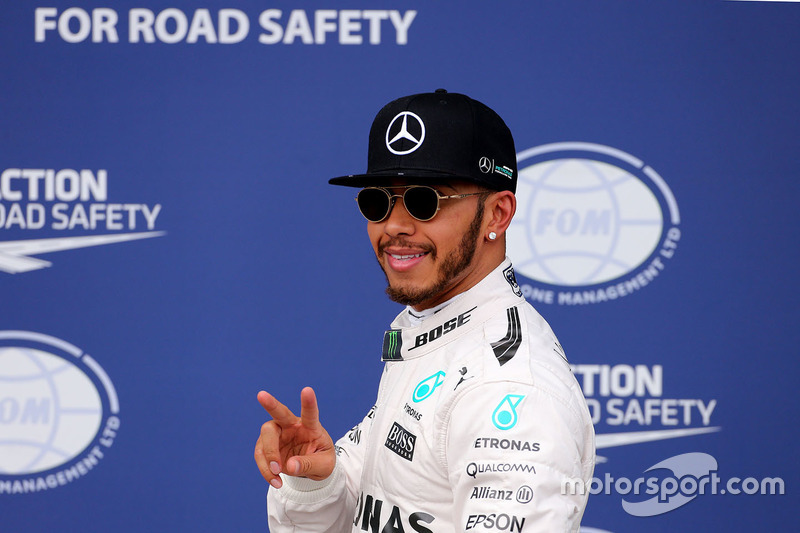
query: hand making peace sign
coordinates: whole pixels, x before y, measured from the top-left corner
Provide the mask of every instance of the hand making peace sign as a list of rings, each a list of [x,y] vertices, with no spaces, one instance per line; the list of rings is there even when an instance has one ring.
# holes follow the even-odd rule
[[[301,416],[297,417],[284,405],[271,395],[264,391],[258,392],[257,400],[274,419],[262,425],[261,432],[256,444],[254,458],[262,475],[274,488],[279,488],[283,485],[278,473],[317,480],[326,479],[333,471],[336,461],[336,457],[333,440],[319,422],[319,412],[316,397],[312,388],[306,387],[301,392]]]

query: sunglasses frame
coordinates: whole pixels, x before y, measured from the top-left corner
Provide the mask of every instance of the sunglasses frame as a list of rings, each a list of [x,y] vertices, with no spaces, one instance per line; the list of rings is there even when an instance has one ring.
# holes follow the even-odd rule
[[[411,185],[405,186],[391,187],[394,189],[404,189],[403,194],[392,194],[387,188],[381,187],[366,187],[361,190],[379,190],[385,194],[389,199],[389,203],[387,211],[380,220],[372,220],[366,216],[359,204],[359,212],[370,222],[379,223],[387,219],[392,211],[397,198],[402,198],[405,207],[410,216],[416,220],[423,222],[429,221],[433,219],[441,208],[440,204],[441,200],[456,199],[460,199],[473,196],[490,194],[490,191],[484,191],[473,193],[458,194],[445,196],[433,187],[425,185]],[[436,209],[431,217],[426,219],[420,218],[412,214],[405,202],[405,196],[410,190],[419,188],[428,189],[433,191],[437,198]],[[358,196],[354,199],[358,202]]]

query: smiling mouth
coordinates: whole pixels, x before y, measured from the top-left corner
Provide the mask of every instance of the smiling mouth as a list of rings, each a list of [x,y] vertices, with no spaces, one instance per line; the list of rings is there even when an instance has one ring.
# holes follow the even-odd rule
[[[386,254],[397,260],[408,260],[417,258],[422,257],[428,254],[430,252],[422,252],[415,254],[408,254],[404,255],[398,254],[390,254],[392,253]]]
[[[411,249],[406,249],[384,250],[382,251],[384,260],[383,258],[384,271],[390,270],[398,274],[412,272],[430,256],[436,257],[432,250],[427,250],[415,251]]]

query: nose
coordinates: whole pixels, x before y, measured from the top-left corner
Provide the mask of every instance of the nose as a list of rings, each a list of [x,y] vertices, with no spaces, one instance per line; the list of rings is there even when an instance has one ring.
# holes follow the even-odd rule
[[[391,200],[393,200],[393,204],[387,217],[384,221],[384,231],[388,236],[407,235],[412,235],[415,230],[415,220],[408,212],[402,199],[396,197]]]

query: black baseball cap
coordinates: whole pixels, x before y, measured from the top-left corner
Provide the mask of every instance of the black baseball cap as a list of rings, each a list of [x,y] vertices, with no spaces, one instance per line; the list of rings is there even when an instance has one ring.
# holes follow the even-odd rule
[[[367,173],[336,177],[329,180],[329,184],[359,187],[388,185],[392,180],[399,177],[415,184],[434,184],[458,180],[473,181],[490,189],[515,191],[517,180],[516,152],[512,135],[501,117],[487,106],[465,95],[439,89],[434,92],[411,95],[394,100],[381,109],[374,120],[369,135]]]

